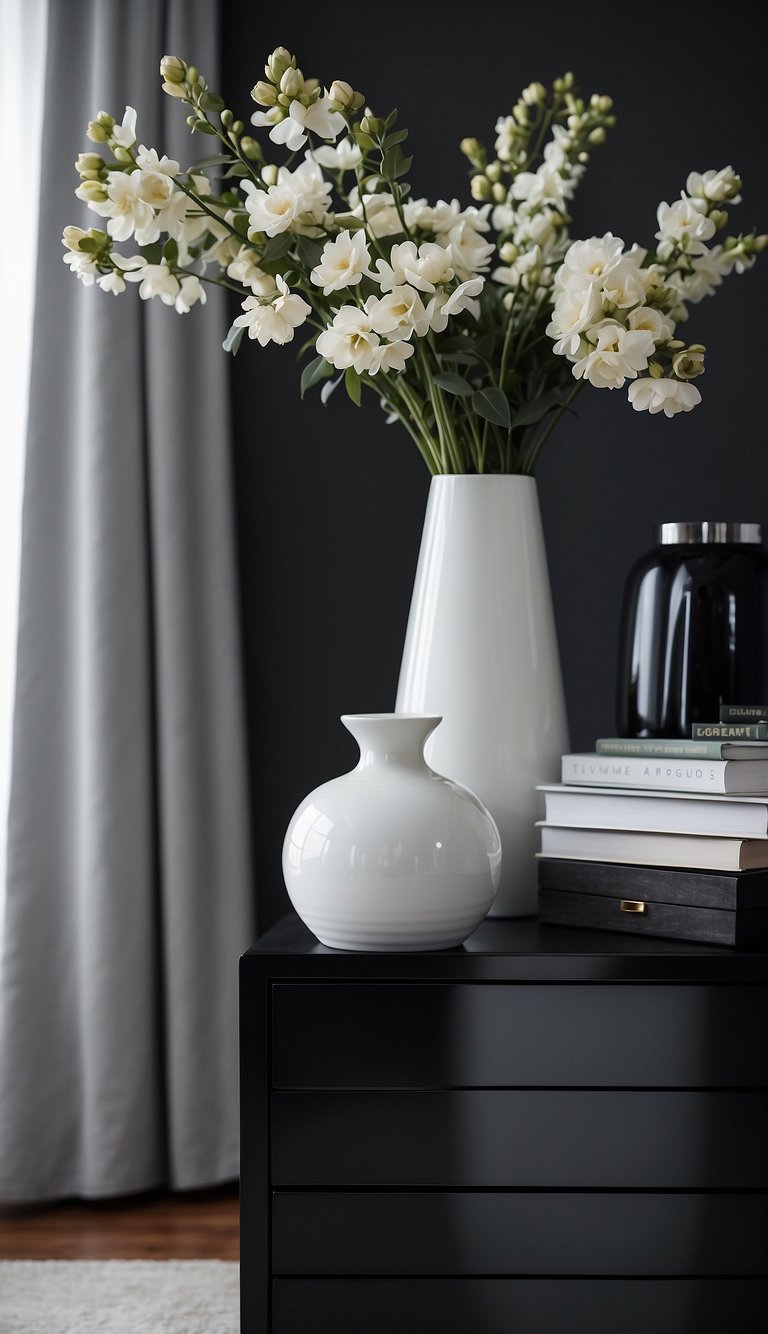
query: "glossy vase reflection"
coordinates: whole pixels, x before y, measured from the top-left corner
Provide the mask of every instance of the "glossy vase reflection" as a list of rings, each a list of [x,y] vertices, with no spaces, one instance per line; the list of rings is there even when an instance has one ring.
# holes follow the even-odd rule
[[[717,722],[721,703],[761,704],[768,695],[768,554],[759,541],[759,525],[709,524],[685,525],[686,530],[703,531],[706,541],[663,541],[634,564],[627,576],[621,618],[617,680],[617,731],[624,737],[690,737],[693,722]],[[719,531],[730,538],[734,530],[754,534],[751,541],[715,540]],[[664,524],[661,528],[673,531],[682,525]]]
[[[283,870],[287,891],[296,912],[321,942],[335,948],[361,950],[441,949],[459,945],[485,917],[496,893],[501,867],[501,843],[495,823],[480,801],[459,784],[437,774],[424,762],[424,743],[441,721],[437,716],[372,714],[343,716],[341,720],[361,746],[357,768],[316,788],[299,806],[289,826],[283,847]]]
[[[568,750],[568,734],[557,641],[536,485],[528,476],[435,476],[431,485],[398,688],[396,710],[440,713],[445,720],[427,747],[428,762],[477,793],[493,815],[502,837],[503,875],[492,915],[528,916],[536,912],[535,855],[537,844],[535,822],[540,814],[536,784],[559,779],[561,754]]]

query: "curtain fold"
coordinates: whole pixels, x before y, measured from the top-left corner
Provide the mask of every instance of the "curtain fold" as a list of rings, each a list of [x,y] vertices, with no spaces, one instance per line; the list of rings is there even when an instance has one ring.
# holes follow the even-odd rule
[[[63,225],[82,221],[72,166],[88,121],[102,107],[121,119],[126,103],[138,108],[138,141],[187,162],[211,150],[185,129],[185,107],[161,93],[157,66],[166,50],[196,62],[214,87],[218,76],[218,6],[206,0],[127,5],[118,0],[51,0],[49,19],[35,328],[25,487],[13,762],[8,840],[7,906],[0,1006],[0,1200],[113,1195],[159,1186],[192,1188],[232,1178],[238,1173],[237,1070],[237,961],[253,930],[243,695],[235,566],[227,360],[220,347],[227,321],[221,292],[181,318],[158,302],[139,302],[135,288],[117,297],[77,284],[60,258]]]

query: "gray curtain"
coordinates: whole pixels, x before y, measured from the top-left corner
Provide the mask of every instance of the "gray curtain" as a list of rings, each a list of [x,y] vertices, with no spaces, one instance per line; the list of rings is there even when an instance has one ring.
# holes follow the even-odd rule
[[[61,228],[86,216],[73,196],[75,155],[87,147],[85,124],[103,107],[121,119],[126,102],[139,109],[138,140],[189,162],[210,153],[212,140],[188,136],[183,106],[161,93],[158,64],[163,52],[180,53],[218,84],[218,6],[210,1],[51,0],[49,23],[34,357],[24,506],[19,640],[0,1026],[0,1199],[114,1195],[157,1186],[197,1187],[235,1177],[238,1170],[236,993],[238,955],[251,942],[252,916],[241,667],[237,618],[226,355],[220,350],[227,317],[216,293],[184,317],[156,302],[141,303],[134,287],[117,298],[75,282],[62,262]]]

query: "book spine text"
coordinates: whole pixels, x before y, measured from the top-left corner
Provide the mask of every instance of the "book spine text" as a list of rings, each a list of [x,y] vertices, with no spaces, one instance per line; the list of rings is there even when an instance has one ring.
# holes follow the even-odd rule
[[[768,741],[768,722],[746,723],[722,723],[716,724],[708,724],[698,723],[692,725],[692,739],[706,740],[710,739],[756,741]]]

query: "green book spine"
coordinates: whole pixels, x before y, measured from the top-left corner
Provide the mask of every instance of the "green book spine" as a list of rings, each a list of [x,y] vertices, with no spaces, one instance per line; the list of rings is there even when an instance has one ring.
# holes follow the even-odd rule
[[[763,721],[768,721],[768,705],[757,704],[751,705],[743,705],[725,704],[720,707],[720,721],[724,723],[753,723]]]
[[[768,741],[768,723],[764,722],[757,723],[746,723],[692,724],[692,740],[716,740]]]

